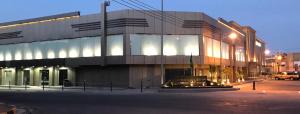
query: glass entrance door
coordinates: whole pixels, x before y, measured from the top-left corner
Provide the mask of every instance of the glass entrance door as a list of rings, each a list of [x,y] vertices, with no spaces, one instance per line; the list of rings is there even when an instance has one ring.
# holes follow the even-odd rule
[[[43,85],[49,85],[49,70],[40,70],[40,75],[41,73],[40,77],[41,75],[41,85],[45,84]]]
[[[30,83],[30,70],[24,70],[23,73],[23,84],[26,85],[24,84],[29,85]]]
[[[59,70],[59,85],[63,85],[63,82],[68,79],[68,75],[67,77],[68,73],[67,70]]]
[[[7,85],[11,84],[12,86],[13,81],[12,72],[10,71],[5,71],[4,74],[3,85]]]

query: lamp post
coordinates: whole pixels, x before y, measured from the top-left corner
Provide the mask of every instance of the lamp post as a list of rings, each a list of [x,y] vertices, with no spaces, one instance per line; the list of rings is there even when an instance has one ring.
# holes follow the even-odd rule
[[[233,62],[233,77],[236,77],[236,71],[235,73],[236,69],[235,66],[236,68],[236,59],[235,50],[236,52],[235,45],[235,41],[237,38],[237,34],[233,32],[233,33],[230,34],[229,37],[232,42],[232,46],[233,50],[232,49],[233,53],[232,51],[233,58],[232,56]]]
[[[221,56],[223,56],[222,51],[222,44],[223,34],[221,31],[220,42],[220,62],[219,75],[219,79],[223,78],[222,77],[222,61],[223,57]],[[231,38],[229,39],[235,40],[237,38],[237,34],[233,32],[229,34],[227,34],[224,36]],[[226,80],[227,82],[227,79]]]

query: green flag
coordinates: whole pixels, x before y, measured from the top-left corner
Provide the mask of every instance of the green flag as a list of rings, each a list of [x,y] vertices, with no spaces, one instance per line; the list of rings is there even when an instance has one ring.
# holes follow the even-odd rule
[[[193,57],[191,53],[190,60],[190,67],[193,68]]]
[[[194,70],[193,57],[191,52],[190,61],[191,73],[192,77],[193,75]]]

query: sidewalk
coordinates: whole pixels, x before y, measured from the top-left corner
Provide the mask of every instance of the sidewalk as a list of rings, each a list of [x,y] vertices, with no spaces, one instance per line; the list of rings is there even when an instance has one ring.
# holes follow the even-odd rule
[[[0,92],[51,92],[53,93],[57,92],[62,93],[62,92],[71,93],[125,93],[123,94],[130,93],[156,93],[158,92],[158,88],[152,88],[148,89],[144,88],[142,90],[140,89],[134,89],[115,87],[112,88],[108,87],[85,87],[85,88],[81,86],[73,87],[63,87],[63,88],[60,86],[46,86],[45,85],[44,90],[42,86],[27,86],[25,89],[25,86],[9,86],[11,87],[5,86],[0,86]]]
[[[44,88],[41,86],[25,86],[18,86],[14,85],[10,86],[6,85],[4,86],[0,86],[0,92],[62,92],[81,93],[126,93],[175,93],[187,93],[206,92],[225,91],[234,91],[239,90],[244,86],[251,84],[254,80],[249,80],[244,82],[238,83],[232,83],[233,88],[230,89],[226,88],[207,88],[191,89],[187,89],[183,91],[181,90],[183,89],[170,89],[152,88],[148,89],[144,88],[142,90],[139,88],[135,89],[116,87],[111,88],[109,87],[91,87],[75,86],[71,87],[53,86],[44,86]],[[257,79],[256,82],[261,82],[265,80],[266,79]]]

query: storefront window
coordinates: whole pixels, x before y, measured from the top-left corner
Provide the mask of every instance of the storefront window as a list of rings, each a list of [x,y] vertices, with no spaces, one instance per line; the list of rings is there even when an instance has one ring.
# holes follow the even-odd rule
[[[241,62],[245,61],[245,57],[244,48],[242,47],[236,47],[236,54],[235,52],[236,56],[236,60],[239,61],[243,61]]]
[[[160,55],[160,42],[161,40],[159,35],[144,35],[132,34],[131,36],[130,34],[131,48],[131,55],[144,55],[149,56]]]
[[[108,36],[107,39],[107,56],[122,56],[123,54],[123,35],[114,35],[112,36]]]
[[[163,46],[163,54],[166,56],[185,55],[191,55],[191,54],[196,56],[199,55],[199,49],[198,36],[196,35],[164,35]],[[131,55],[144,55],[149,56],[156,55],[160,55],[161,43],[161,36],[159,35],[146,35],[132,34],[131,36],[130,34],[131,46]]]
[[[164,41],[163,45],[164,47],[163,51],[164,55],[168,56],[179,55],[191,55],[198,56],[199,54],[199,47],[198,36],[196,35],[165,35],[164,37]]]
[[[229,45],[226,43],[222,42],[222,48],[219,47],[221,47],[220,45],[220,41],[213,39],[205,37],[204,40],[204,46],[206,50],[205,54],[207,55],[205,56],[211,57],[220,58],[222,53],[222,58],[225,59],[229,59]]]
[[[67,39],[61,40],[45,41],[41,42],[23,43],[18,44],[0,45],[0,61],[22,60],[44,59],[65,58],[89,57],[100,56],[101,56],[101,50],[100,37],[83,37],[85,38]]]

